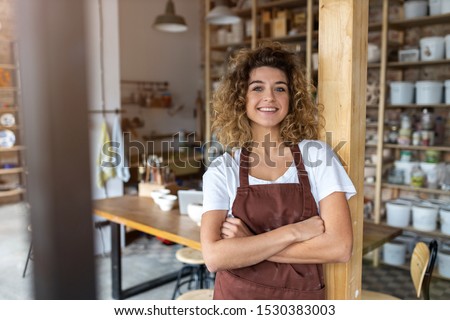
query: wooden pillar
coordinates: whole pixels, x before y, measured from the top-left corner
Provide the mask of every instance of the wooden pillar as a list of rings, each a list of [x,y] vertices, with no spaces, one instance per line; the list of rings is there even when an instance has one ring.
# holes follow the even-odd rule
[[[369,0],[319,0],[319,60],[318,93],[319,103],[324,106],[325,130],[320,137],[331,145],[340,157],[358,192],[349,202],[352,218],[354,239],[353,244],[353,254],[351,260],[345,264],[330,264],[326,266],[326,272],[327,294],[329,299],[359,299],[361,294],[362,245],[363,217],[363,174],[365,143],[365,117],[367,66],[368,1]]]

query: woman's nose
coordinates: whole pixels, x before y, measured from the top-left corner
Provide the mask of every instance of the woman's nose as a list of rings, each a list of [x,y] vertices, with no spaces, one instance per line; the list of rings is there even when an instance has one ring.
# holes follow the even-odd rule
[[[271,90],[267,90],[269,91],[266,91],[263,99],[266,101],[273,101],[274,99],[274,95],[272,91]]]

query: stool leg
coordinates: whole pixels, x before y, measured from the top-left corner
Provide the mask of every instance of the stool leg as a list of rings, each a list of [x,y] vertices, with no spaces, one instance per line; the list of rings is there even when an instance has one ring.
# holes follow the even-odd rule
[[[197,266],[193,265],[191,265],[191,270],[190,277],[187,283],[188,283],[188,290],[191,290],[191,286],[192,282],[196,283],[196,272]]]
[[[32,243],[30,243],[30,245],[27,256],[26,262],[23,273],[22,277],[24,278],[26,274],[27,269],[29,261],[31,257],[32,249]]]
[[[204,287],[204,274],[203,265],[200,265],[198,269],[198,278],[197,289],[203,289]]]
[[[189,269],[191,269],[191,266],[187,265],[186,265],[184,266],[183,266],[178,274],[177,279],[177,280],[174,291],[172,296],[172,300],[176,300],[175,299],[177,295],[180,291],[179,289],[180,289],[181,284],[180,282],[182,277],[184,273],[184,270]]]

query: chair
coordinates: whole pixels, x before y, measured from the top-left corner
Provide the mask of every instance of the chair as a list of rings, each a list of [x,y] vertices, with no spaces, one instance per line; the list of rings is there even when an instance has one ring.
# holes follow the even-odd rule
[[[209,282],[215,280],[209,276],[209,273],[204,262],[202,254],[200,251],[185,247],[186,248],[179,249],[176,253],[176,259],[184,264],[178,274],[177,280],[174,291],[172,297],[173,301],[181,292],[181,287],[187,283],[188,290],[190,290],[192,284],[195,284],[195,289],[200,289],[209,288]],[[181,281],[182,277],[187,274],[189,275],[189,280]]]
[[[25,279],[26,273],[28,266],[30,260],[33,260],[33,244],[31,240],[28,252],[24,269],[22,276],[23,279],[24,277]],[[31,232],[31,225],[29,225],[27,229],[28,229],[29,232]]]
[[[438,245],[436,240],[433,240],[428,246],[422,242],[418,242],[415,247],[411,258],[410,269],[410,273],[416,292],[417,298],[420,298],[422,294],[424,300],[430,300],[429,292],[429,288],[434,267],[436,260]],[[400,298],[391,295],[367,290],[362,290],[362,300],[395,300]]]

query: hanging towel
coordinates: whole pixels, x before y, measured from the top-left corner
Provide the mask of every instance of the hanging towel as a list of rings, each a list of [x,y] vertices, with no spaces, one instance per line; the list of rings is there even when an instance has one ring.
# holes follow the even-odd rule
[[[116,176],[116,168],[113,166],[106,166],[103,164],[114,164],[114,158],[110,157],[114,155],[112,152],[108,152],[109,148],[103,146],[111,141],[109,135],[108,131],[108,127],[106,121],[103,121],[101,128],[100,137],[100,142],[98,159],[97,166],[98,173],[97,178],[97,184],[99,188],[105,188],[107,180]],[[106,153],[103,152],[106,151]]]
[[[116,167],[116,171],[117,177],[123,181],[123,182],[127,182],[130,178],[130,174],[128,165],[127,160],[125,156],[123,139],[121,127],[119,119],[119,114],[115,119],[113,126],[112,137],[112,141],[118,143],[118,155],[120,156],[120,160]]]

